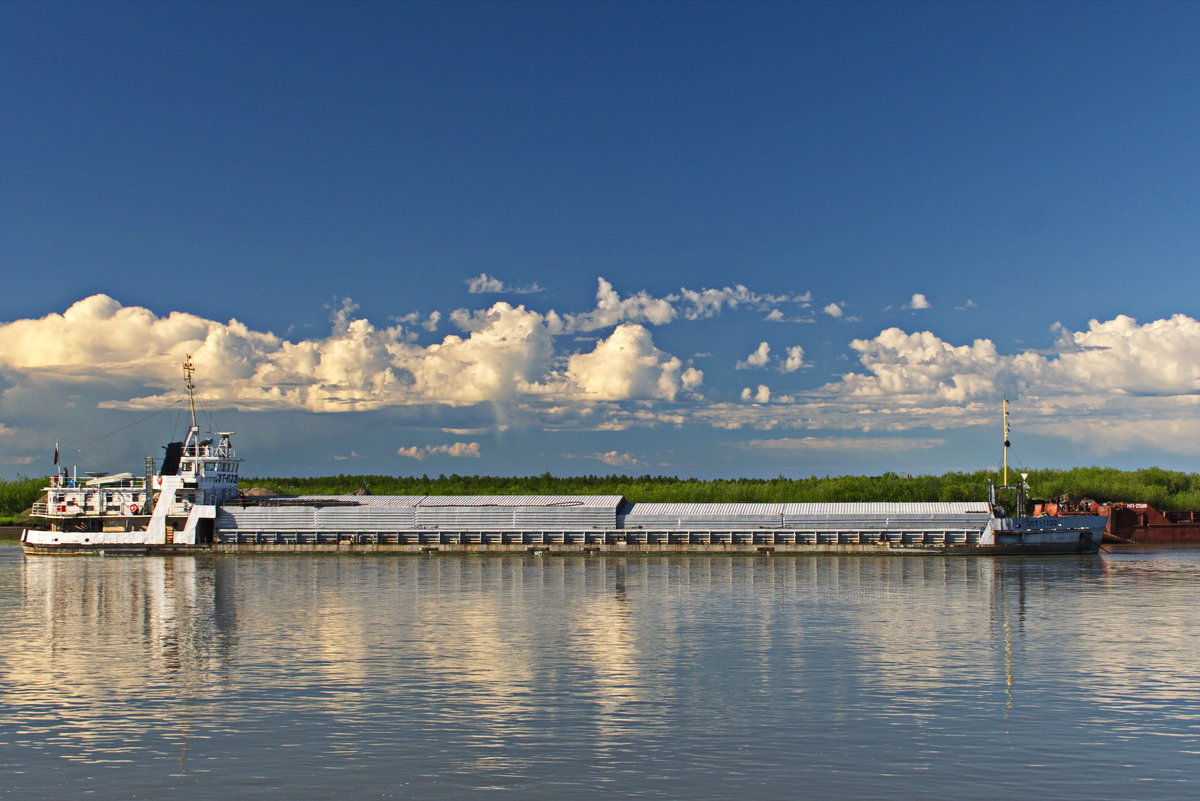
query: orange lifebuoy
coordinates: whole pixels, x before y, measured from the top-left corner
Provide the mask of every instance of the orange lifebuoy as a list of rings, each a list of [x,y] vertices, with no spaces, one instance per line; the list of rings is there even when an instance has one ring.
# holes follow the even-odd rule
[[[157,478],[157,483],[160,487],[163,484],[162,477],[160,474]]]
[[[129,513],[135,515],[139,513],[139,508],[137,504],[130,504],[128,508],[129,509]]]

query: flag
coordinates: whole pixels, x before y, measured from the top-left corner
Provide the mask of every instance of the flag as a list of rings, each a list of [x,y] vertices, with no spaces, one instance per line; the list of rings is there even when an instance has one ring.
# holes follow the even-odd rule
[[[59,447],[58,443],[56,442],[53,461],[54,465],[58,465],[60,460]]]

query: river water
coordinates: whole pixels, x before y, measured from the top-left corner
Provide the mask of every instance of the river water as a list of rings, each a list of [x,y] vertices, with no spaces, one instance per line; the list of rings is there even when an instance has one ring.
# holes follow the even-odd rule
[[[1012,558],[872,557],[177,557],[173,558],[27,557],[12,545],[0,548],[0,799],[463,799],[649,798],[694,799],[1180,799],[1200,796],[1200,550],[1127,551],[1091,557]]]

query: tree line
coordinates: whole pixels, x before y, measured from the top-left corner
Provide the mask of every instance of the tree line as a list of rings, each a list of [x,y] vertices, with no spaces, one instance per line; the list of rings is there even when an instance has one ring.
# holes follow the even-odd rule
[[[1001,482],[996,472],[982,471],[913,476],[889,472],[879,475],[812,476],[805,478],[770,478],[702,479],[662,476],[590,475],[557,477],[547,473],[535,476],[513,477],[467,475],[409,476],[345,475],[310,478],[244,478],[242,488],[259,487],[287,495],[322,495],[349,494],[362,489],[374,495],[492,495],[559,494],[622,495],[631,502],[869,502],[978,501],[986,498],[988,484]],[[1200,509],[1200,474],[1166,470],[1155,467],[1130,471],[1099,467],[1084,467],[1065,470],[1028,470],[1029,498],[1056,499],[1065,495],[1102,501],[1146,502],[1162,509]],[[1019,474],[1010,472],[1009,482],[1019,481]]]
[[[621,495],[631,502],[869,502],[978,501],[986,498],[988,482],[999,483],[1000,477],[993,471],[914,476],[889,472],[873,476],[864,475],[718,479],[702,479],[647,475],[518,476],[514,477],[467,475],[410,476],[344,475],[308,478],[267,477],[242,479],[241,489],[262,488],[283,495],[339,495],[364,490],[374,495],[520,495],[553,494]],[[1102,501],[1144,502],[1169,510],[1200,509],[1200,473],[1172,471],[1154,467],[1130,471],[1099,467],[1083,467],[1066,470],[1028,470],[1029,498],[1056,499],[1065,495]],[[21,477],[13,480],[0,479],[0,524],[11,524],[37,501],[46,479]],[[1010,473],[1010,482],[1020,480],[1016,474]]]

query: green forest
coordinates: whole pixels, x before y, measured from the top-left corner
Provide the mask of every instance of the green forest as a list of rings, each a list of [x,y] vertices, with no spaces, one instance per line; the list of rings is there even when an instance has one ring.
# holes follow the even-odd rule
[[[661,476],[590,475],[558,478],[548,473],[531,477],[452,476],[380,476],[344,475],[315,478],[255,478],[242,480],[243,489],[258,486],[285,495],[345,494],[364,489],[373,495],[476,494],[618,494],[633,502],[861,502],[974,501],[986,499],[988,483],[1000,483],[1002,477],[992,471],[911,476],[890,472],[874,476],[839,476],[796,478],[685,479]],[[1200,509],[1200,475],[1156,468],[1128,471],[1098,467],[1063,470],[1028,470],[1029,499],[1049,499],[1070,495],[1104,501],[1148,502],[1162,509]],[[1009,483],[1019,482],[1019,473],[1009,472]]]
[[[988,482],[1000,483],[1000,476],[992,471],[911,476],[889,472],[881,475],[759,479],[749,478],[700,480],[660,476],[590,475],[558,478],[550,474],[522,477],[440,475],[435,477],[417,476],[342,475],[312,478],[248,478],[241,480],[241,489],[262,488],[284,495],[348,494],[362,489],[374,495],[426,495],[557,494],[622,495],[631,502],[749,502],[974,501],[986,499]],[[1155,467],[1130,471],[1099,467],[1088,467],[1065,470],[1029,470],[1030,499],[1053,499],[1065,495],[1104,501],[1147,502],[1161,509],[1200,509],[1200,474],[1166,470]],[[37,498],[46,479],[21,477],[15,480],[0,480],[0,524],[14,525]],[[1010,473],[1010,483],[1019,480],[1018,474]]]

